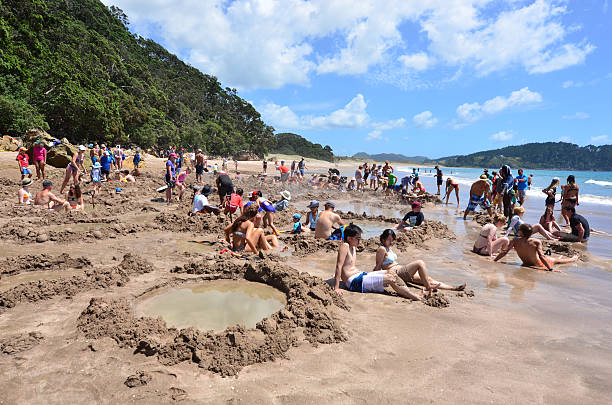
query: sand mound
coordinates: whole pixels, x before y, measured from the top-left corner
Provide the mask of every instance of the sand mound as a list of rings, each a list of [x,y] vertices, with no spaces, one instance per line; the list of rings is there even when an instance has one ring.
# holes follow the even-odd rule
[[[367,220],[379,222],[391,223],[396,224],[400,222],[400,219],[386,217],[382,215],[375,216],[373,215],[369,215],[364,212],[362,214],[358,214],[351,211],[345,213],[340,210],[335,211],[344,219],[351,220]]]
[[[6,337],[0,340],[0,353],[7,355],[11,355],[23,352],[30,349],[40,343],[44,338],[42,334],[38,332],[29,332],[31,333],[14,335]]]
[[[578,255],[581,260],[585,260],[586,256],[583,251],[579,250],[575,248],[576,243],[568,242],[556,241],[542,240],[543,245],[543,249],[545,252],[550,249],[552,254],[557,254],[569,257],[574,257],[572,256]]]
[[[85,267],[89,267],[93,264],[86,257],[73,258],[65,252],[60,255],[55,257],[47,254],[33,255],[28,255],[13,257],[0,263],[0,278],[4,275],[15,275],[23,272],[48,270],[55,271],[71,268],[80,269]]]
[[[0,294],[0,310],[11,308],[22,302],[35,302],[61,296],[71,297],[81,292],[93,289],[102,289],[114,286],[122,286],[130,280],[130,275],[137,275],[153,271],[153,266],[147,261],[131,254],[126,254],[120,264],[111,268],[85,270],[85,274],[71,277],[51,280],[40,280],[21,284]]]
[[[450,306],[450,302],[443,293],[434,293],[428,298],[424,300],[424,303],[429,306],[433,307],[442,308]]]
[[[477,223],[481,225],[485,225],[493,222],[491,215],[490,217],[487,212],[475,212],[473,216],[473,220],[477,222]]]
[[[136,352],[157,357],[162,364],[171,365],[184,361],[191,361],[206,369],[224,376],[235,375],[245,366],[282,357],[301,337],[314,345],[346,341],[346,336],[331,313],[334,307],[349,310],[342,298],[336,295],[323,280],[295,270],[283,264],[264,262],[256,264],[241,262],[233,258],[215,262],[209,261],[198,262],[175,268],[173,272],[178,273],[203,274],[208,279],[243,278],[250,281],[265,283],[278,289],[287,295],[287,307],[258,323],[256,329],[246,329],[241,326],[230,327],[221,333],[216,334],[192,328],[180,329],[168,328],[161,318],[135,318],[130,303],[127,299],[113,299],[94,298],[78,320],[78,327],[87,338],[111,337],[121,346],[136,347]]]
[[[130,388],[146,385],[150,382],[152,378],[151,375],[143,371],[138,371],[134,374],[129,376],[128,377],[124,383],[124,384]]]
[[[200,232],[215,233],[219,235],[223,234],[225,227],[229,224],[229,220],[223,215],[216,216],[212,214],[201,214],[189,216],[187,212],[180,212],[178,213],[159,213],[154,219],[155,223],[168,230],[183,232]]]

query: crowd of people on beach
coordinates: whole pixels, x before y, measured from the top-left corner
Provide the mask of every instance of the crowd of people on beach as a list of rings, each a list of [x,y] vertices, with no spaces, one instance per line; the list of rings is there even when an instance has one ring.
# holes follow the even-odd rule
[[[189,183],[193,191],[190,215],[208,214],[229,216],[230,223],[223,232],[228,248],[222,251],[237,255],[281,248],[280,234],[310,234],[317,239],[340,241],[333,288],[341,295],[340,280],[349,291],[382,292],[385,286],[390,286],[398,295],[411,299],[422,299],[438,289],[463,290],[466,284],[456,287],[430,279],[425,263],[421,259],[400,265],[392,247],[398,232],[406,232],[423,224],[425,219],[420,200],[427,192],[417,169],[400,179],[388,160],[384,164],[366,163],[358,165],[350,179],[333,166],[325,173],[313,173],[307,181],[305,158],[290,163],[263,160],[261,172],[257,176],[262,185],[276,183],[287,186],[295,184],[321,191],[332,190],[351,192],[380,192],[386,197],[393,196],[404,202],[409,202],[412,209],[403,216],[397,225],[384,231],[380,236],[380,246],[376,254],[376,264],[372,272],[359,272],[356,263],[356,250],[361,239],[362,230],[353,223],[347,224],[335,210],[336,204],[332,201],[325,202],[321,211],[319,201],[313,200],[300,212],[293,212],[291,229],[281,231],[274,223],[275,213],[290,209],[292,197],[290,190],[284,190],[277,196],[265,196],[261,190],[252,190],[248,193],[233,184],[243,178],[238,169],[238,160],[234,158],[234,173],[230,174],[229,158],[209,159],[200,148],[188,154],[183,148],[170,147],[159,153],[167,158],[164,165],[165,186],[159,188],[157,192],[165,192],[165,202],[183,201]],[[567,179],[567,184],[560,186],[560,180],[556,177],[542,191],[546,196],[544,212],[538,223],[530,224],[524,220],[525,204],[533,176],[526,176],[521,168],[514,177],[509,165],[504,165],[496,172],[485,169],[470,187],[468,204],[463,214],[464,219],[479,207],[488,213],[490,220],[481,229],[473,246],[472,252],[500,261],[513,248],[525,265],[555,270],[555,266],[576,261],[577,257],[552,258],[544,252],[542,241],[532,236],[538,234],[544,239],[586,243],[591,232],[588,221],[577,213],[579,188],[571,174]],[[140,150],[135,150],[129,160],[119,144],[113,149],[103,144],[80,145],[67,166],[58,196],[53,193],[53,183],[46,178],[47,149],[41,140],[34,142],[33,154],[37,180],[42,180],[42,189],[34,193],[29,190],[34,181],[26,148],[20,148],[16,158],[21,178],[21,187],[18,192],[19,203],[36,205],[56,211],[85,209],[83,184],[91,184],[90,196],[100,195],[103,182],[135,182],[144,163]],[[437,193],[447,204],[454,191],[459,206],[459,183],[451,177],[444,178],[441,167],[434,166]],[[422,284],[424,294],[419,297],[406,288],[406,284]],[[565,225],[561,227],[555,218],[555,205],[560,202]],[[219,203],[214,205],[208,198],[216,192]],[[204,184],[204,174],[212,175],[211,184]],[[86,168],[85,155],[89,149],[90,166]],[[268,164],[274,165],[275,174],[268,173]],[[119,193],[122,188],[116,187],[108,192]],[[132,170],[124,168],[127,158]],[[194,181],[188,177],[195,172]],[[562,198],[557,201],[558,191]]]

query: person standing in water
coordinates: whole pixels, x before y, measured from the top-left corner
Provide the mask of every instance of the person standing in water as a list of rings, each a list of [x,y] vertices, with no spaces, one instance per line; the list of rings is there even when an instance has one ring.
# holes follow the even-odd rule
[[[437,191],[436,195],[440,195],[440,190],[441,186],[443,183],[443,174],[441,170],[438,165],[435,166],[436,172],[436,176],[435,174],[437,186]]]
[[[579,203],[578,199],[579,191],[579,186],[575,183],[575,179],[574,175],[569,175],[567,178],[567,184],[561,187],[562,189],[562,200],[561,204],[562,208],[562,213],[567,225],[570,223],[570,219],[566,209],[569,208],[575,208]]]
[[[459,206],[459,186],[458,182],[450,177],[448,177],[446,183],[446,205],[448,205],[450,195],[454,189],[455,192],[458,206]]]
[[[526,192],[528,188],[528,177],[523,174],[523,170],[522,169],[518,169],[518,176],[516,176],[515,180],[517,187],[517,195],[519,202],[521,206],[524,204],[526,196]]]

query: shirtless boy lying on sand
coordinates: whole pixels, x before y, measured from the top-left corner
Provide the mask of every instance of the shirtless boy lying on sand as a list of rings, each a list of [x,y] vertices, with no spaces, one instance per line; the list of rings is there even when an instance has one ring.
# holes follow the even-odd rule
[[[551,258],[553,257],[546,258],[543,253],[541,240],[530,238],[533,231],[531,225],[522,223],[519,227],[519,237],[512,239],[506,248],[502,250],[494,260],[497,261],[504,257],[513,247],[521,259],[524,266],[532,266],[538,268],[544,268],[550,271],[562,272],[559,270],[554,270],[554,266],[574,262],[578,259],[577,255],[570,258],[565,257]]]
[[[351,224],[344,229],[344,241],[340,246],[338,253],[336,267],[334,282],[334,289],[339,296],[343,295],[343,291],[340,287],[340,280],[342,280],[349,291],[356,292],[374,292],[383,293],[385,286],[390,286],[402,297],[417,301],[423,299],[412,293],[406,286],[401,284],[402,277],[393,269],[373,271],[368,273],[359,271],[356,267],[356,248],[360,243],[362,231],[358,226]],[[432,285],[423,298],[427,298],[431,295],[431,291],[440,285]],[[410,282],[413,280],[403,280]]]

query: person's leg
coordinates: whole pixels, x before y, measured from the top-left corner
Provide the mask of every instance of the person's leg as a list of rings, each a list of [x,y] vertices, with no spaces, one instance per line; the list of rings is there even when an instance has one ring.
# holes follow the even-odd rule
[[[540,224],[536,224],[532,226],[533,233],[538,233],[540,234],[548,240],[558,239],[556,237],[549,232],[544,229]]]
[[[437,286],[432,286],[429,279],[427,269],[423,260],[417,260],[406,265],[399,265],[393,267],[399,277],[406,282],[413,282],[414,278],[413,276],[417,273],[419,274],[419,278],[421,282],[429,291],[433,288],[437,288]]]
[[[280,234],[279,233],[273,222],[274,220],[274,213],[270,212],[266,213],[266,214],[268,217],[268,224],[276,236],[277,235]]]
[[[459,199],[459,188],[457,185],[455,188],[454,186],[457,200],[457,202],[458,207],[460,202]]]
[[[280,247],[280,244],[276,235],[266,235],[265,238],[268,243],[274,248],[276,248]]]
[[[465,209],[463,219],[466,220],[468,214],[471,210],[470,211],[469,206],[468,204],[468,208]]]
[[[572,263],[577,261],[579,257],[578,255],[574,255],[573,257],[566,257],[560,256],[556,258],[550,258],[549,261],[554,265],[560,265],[565,264]]]
[[[46,163],[44,161],[40,161],[39,163],[41,168],[42,180],[45,180],[46,178]]]
[[[60,189],[60,194],[63,194],[65,188],[69,181],[72,174],[73,170],[71,166],[68,166],[66,170],[65,177],[63,181],[62,185]]]
[[[504,215],[506,218],[510,218],[512,214],[512,208],[510,196],[508,193],[504,193],[503,196],[503,205]]]
[[[41,175],[40,168],[40,162],[36,160],[34,162],[36,169],[36,176],[37,180],[40,179]]]
[[[415,301],[420,301],[422,298],[414,294],[410,291],[408,287],[400,284],[399,276],[392,272],[388,272],[383,275],[383,286],[389,286],[399,295],[405,298]]]
[[[502,237],[492,242],[492,253],[494,254],[497,252],[506,248],[510,242],[509,238],[505,237]],[[486,252],[487,254],[490,252]]]
[[[172,195],[172,189],[168,184],[168,188],[166,190],[166,196],[167,204],[169,204],[171,203]]]

